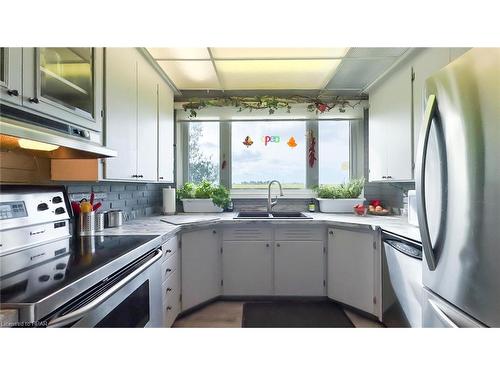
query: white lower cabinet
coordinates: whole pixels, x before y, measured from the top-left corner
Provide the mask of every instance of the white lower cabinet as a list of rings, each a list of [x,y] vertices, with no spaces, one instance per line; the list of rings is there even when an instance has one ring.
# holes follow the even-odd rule
[[[328,283],[327,287],[328,297],[374,315],[379,315],[377,306],[380,283],[380,273],[375,271],[379,264],[379,254],[377,250],[375,232],[344,229],[334,227],[328,229]]]
[[[182,258],[181,262],[182,278],[182,311],[186,310],[218,296],[221,294],[221,269],[220,236],[217,230],[209,229],[197,231],[189,232],[182,235],[181,246]]]
[[[324,245],[323,241],[279,241],[275,243],[274,254],[274,283],[276,295],[307,296],[325,296],[325,262]]]
[[[223,273],[223,294],[236,296],[255,295],[259,295],[264,296],[273,294],[272,263],[272,245],[270,241],[223,241],[222,265]]]
[[[180,277],[181,273],[180,264],[180,253],[178,250],[178,237],[173,237],[162,245],[163,256],[161,265],[162,293],[162,303],[163,325],[165,327],[171,327],[177,316],[181,310],[181,303],[180,299],[181,291],[181,281]]]

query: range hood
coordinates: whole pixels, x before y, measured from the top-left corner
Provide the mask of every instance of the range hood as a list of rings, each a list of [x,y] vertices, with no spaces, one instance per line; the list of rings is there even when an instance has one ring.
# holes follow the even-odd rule
[[[94,159],[112,157],[117,157],[117,152],[102,146],[98,143],[88,140],[84,140],[49,129],[43,128],[35,125],[4,117],[0,117],[0,147],[2,151],[19,151],[30,154],[51,159]],[[38,142],[49,145],[58,146],[55,150],[48,151],[34,150],[22,148],[20,144],[19,140],[25,140]]]

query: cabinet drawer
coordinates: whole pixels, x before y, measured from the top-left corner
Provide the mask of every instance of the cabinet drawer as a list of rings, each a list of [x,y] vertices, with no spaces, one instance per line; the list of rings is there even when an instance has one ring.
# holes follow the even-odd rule
[[[323,241],[325,234],[325,228],[316,226],[311,226],[303,225],[301,226],[277,227],[275,233],[275,239],[278,241],[296,240],[297,241]]]
[[[164,261],[169,258],[178,251],[178,243],[177,236],[174,236],[174,237],[165,242],[162,246],[163,256],[162,260]]]
[[[178,270],[173,272],[171,276],[162,284],[162,291],[163,295],[162,299],[163,315],[164,327],[171,327],[177,316],[180,312],[180,275]]]
[[[180,260],[178,252],[175,252],[172,256],[168,257],[162,264],[161,266],[162,278],[162,282],[166,280],[171,276],[174,272],[175,271],[180,268],[179,263]]]
[[[264,241],[268,241],[272,239],[272,229],[264,227],[258,226],[245,225],[232,228],[224,228],[223,239],[225,241],[246,241],[250,240],[257,241],[261,240]]]

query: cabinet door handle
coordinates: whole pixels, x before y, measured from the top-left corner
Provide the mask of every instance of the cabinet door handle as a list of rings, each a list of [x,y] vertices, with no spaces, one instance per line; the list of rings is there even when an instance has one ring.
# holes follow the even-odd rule
[[[279,247],[280,247],[280,243],[277,243],[276,246]]]
[[[171,253],[172,251],[173,250],[170,249],[166,250],[166,253]]]
[[[15,89],[9,90],[11,89],[7,90],[7,94],[10,96],[15,96],[16,98],[19,94],[19,91]]]
[[[166,291],[168,292],[173,290],[171,288],[167,288]]]
[[[31,97],[27,100],[32,103],[37,104],[39,103],[39,99],[35,97]]]
[[[167,306],[166,310],[170,310],[173,308],[171,306]]]
[[[162,180],[165,178],[160,176],[159,179]]]
[[[166,273],[171,272],[171,270],[172,269],[168,268],[166,269]]]
[[[138,178],[143,178],[145,176],[141,175],[137,175]]]
[[[213,230],[213,234],[216,234],[217,233],[216,230]]]
[[[392,179],[392,176],[386,176],[387,179]]]
[[[333,235],[333,231],[329,230],[331,231],[327,232],[331,235]]]
[[[271,246],[267,243],[266,246],[267,247]]]

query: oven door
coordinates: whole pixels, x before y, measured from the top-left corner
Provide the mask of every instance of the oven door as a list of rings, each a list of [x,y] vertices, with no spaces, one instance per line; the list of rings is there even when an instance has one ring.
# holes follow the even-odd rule
[[[161,286],[161,273],[159,259],[163,256],[160,248],[150,252],[132,264],[87,291],[63,307],[56,316],[51,319],[48,324],[49,327],[113,327],[122,328],[145,327],[162,327]]]

